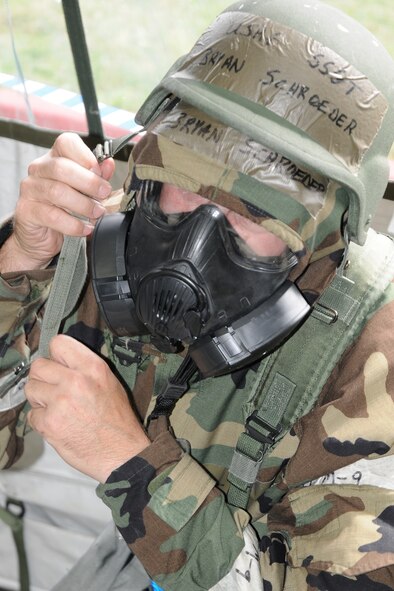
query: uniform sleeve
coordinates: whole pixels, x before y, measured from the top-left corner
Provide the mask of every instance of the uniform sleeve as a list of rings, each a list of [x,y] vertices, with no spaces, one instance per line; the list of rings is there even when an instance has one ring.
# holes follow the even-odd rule
[[[139,557],[151,578],[166,590],[185,589],[192,591],[210,589],[228,573],[244,545],[243,532],[250,518],[244,511],[232,509],[226,504],[224,495],[216,486],[216,482],[203,467],[181,448],[170,433],[166,432],[158,436],[147,449],[112,473],[107,482],[97,488],[98,495],[111,509],[116,525],[134,553]]]
[[[6,274],[0,278],[0,468],[8,467],[19,458],[23,450],[23,435],[25,420],[25,415],[22,411],[25,399],[23,389],[23,377],[29,366],[31,357],[38,346],[39,332],[39,327],[44,304],[47,298],[53,275],[52,269],[23,274]]]
[[[244,511],[230,506],[209,472],[180,447],[170,433],[160,435],[144,452],[121,467],[98,490],[98,494],[111,509],[117,526],[152,578],[167,591],[208,589],[221,591],[223,582],[235,572],[238,581],[227,586],[233,591],[242,590],[242,581],[250,577],[254,561],[259,561],[260,579],[246,587],[253,591],[390,591],[394,588],[394,360],[394,320],[393,291],[389,289],[379,310],[370,318],[359,339],[345,354],[327,383],[315,408],[298,422],[288,437],[290,453],[273,479],[273,484]],[[251,522],[257,535],[250,550],[246,550],[247,533]],[[237,566],[241,557],[245,558],[243,567]]]

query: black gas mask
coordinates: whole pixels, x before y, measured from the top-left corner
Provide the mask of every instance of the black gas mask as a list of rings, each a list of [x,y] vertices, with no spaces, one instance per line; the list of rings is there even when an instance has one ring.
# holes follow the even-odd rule
[[[92,239],[92,282],[98,304],[112,332],[119,336],[133,336],[150,334],[152,343],[162,352],[178,352],[188,345],[188,351],[203,377],[223,374],[250,363],[270,351],[285,339],[300,323],[309,311],[309,306],[296,286],[287,279],[290,270],[297,262],[295,255],[287,251],[280,256],[261,257],[254,254],[237,234],[220,207],[208,202],[186,212],[167,213],[161,206],[160,199],[162,184],[144,180],[137,192],[135,210],[104,216],[97,225]]]

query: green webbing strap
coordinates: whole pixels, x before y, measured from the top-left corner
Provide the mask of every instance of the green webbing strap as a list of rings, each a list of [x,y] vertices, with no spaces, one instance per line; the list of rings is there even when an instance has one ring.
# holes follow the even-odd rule
[[[47,303],[42,324],[38,352],[38,356],[48,358],[50,341],[59,331],[60,325],[63,319],[70,314],[76,305],[86,280],[87,272],[86,239],[82,237],[65,236],[62,248],[58,258],[57,266]],[[18,555],[25,556],[23,537],[18,535]],[[23,570],[23,580],[28,579],[27,561],[23,562],[19,557],[20,565],[26,564]],[[97,571],[97,564],[93,561],[91,568]],[[28,591],[28,587],[23,587],[20,591]],[[90,559],[86,558],[85,570]],[[26,402],[26,411],[30,405]],[[108,568],[108,572],[112,573],[112,568]],[[22,580],[22,569],[21,571],[21,582]],[[88,588],[84,584],[84,589]]]
[[[369,231],[366,246],[360,247],[352,243],[349,250],[349,264],[346,275],[337,274],[318,300],[311,315],[285,344],[261,363],[251,398],[255,401],[255,409],[246,422],[245,432],[239,437],[230,467],[228,479],[230,483],[228,497],[230,504],[245,508],[248,502],[251,487],[255,481],[264,457],[290,429],[297,419],[303,416],[312,409],[326,381],[345,350],[359,335],[372,309],[394,275],[394,245],[390,238]]]
[[[249,498],[250,490],[255,481],[263,459],[269,449],[273,447],[282,430],[282,420],[295,388],[294,384],[284,378],[288,385],[284,382],[276,384],[266,396],[260,408],[254,411],[247,419],[244,432],[239,436],[229,470],[228,479],[230,486],[228,493],[228,502],[235,506],[246,508]],[[267,371],[268,364],[266,359],[260,365],[259,372],[255,384],[255,392],[259,390],[260,385]],[[278,354],[274,353],[268,359],[273,366]]]
[[[21,502],[8,498],[6,504],[6,508],[0,507],[0,519],[11,528],[14,541],[17,550],[18,558],[19,571],[20,591],[29,591],[29,576],[27,560],[24,544],[23,533],[23,523],[24,507]],[[10,509],[15,507],[19,508],[17,513]]]
[[[63,9],[69,38],[73,55],[75,69],[77,74],[79,85],[85,108],[89,132],[89,135],[94,137],[96,141],[104,141],[104,136],[95,89],[93,77],[80,9],[78,0],[62,0]]]
[[[86,253],[86,242],[85,238],[65,236],[50,295],[47,304],[42,326],[39,347],[39,355],[45,357],[49,356],[49,341],[58,331],[62,319],[70,313],[74,307],[82,290],[86,277],[87,270]],[[97,141],[104,142],[104,136],[95,89],[93,77],[80,9],[78,0],[62,0],[62,4],[80,89],[85,108],[89,132]]]
[[[49,357],[49,343],[52,337],[58,333],[61,321],[72,311],[76,304],[85,282],[87,274],[86,238],[65,236],[61,252],[59,258],[50,294],[47,303],[42,325],[38,354],[42,357]],[[105,158],[113,156],[127,144],[130,139],[140,132],[137,131],[114,140],[109,140],[97,145],[93,152],[100,163]]]
[[[42,324],[38,355],[44,357],[49,357],[49,343],[52,337],[58,333],[61,321],[66,316],[72,311],[76,304],[86,279],[87,270],[86,247],[86,239],[79,237],[75,237],[65,236],[62,249],[60,253],[54,278],[47,304]]]
[[[65,236],[62,248],[58,258],[58,262],[50,292],[47,302],[41,328],[40,338],[37,356],[47,358],[49,357],[49,345],[50,341],[59,331],[60,325],[63,319],[71,313],[75,306],[86,280],[87,272],[86,243],[86,238],[78,237]],[[26,401],[24,406],[26,413],[30,408],[30,404]],[[30,367],[26,365],[26,370]]]

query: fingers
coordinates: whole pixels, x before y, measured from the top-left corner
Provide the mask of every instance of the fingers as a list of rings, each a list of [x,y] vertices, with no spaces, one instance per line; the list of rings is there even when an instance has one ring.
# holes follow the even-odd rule
[[[39,358],[32,363],[29,374],[29,379],[25,386],[25,392],[28,400],[33,408],[46,408],[53,397],[57,384],[67,383],[69,370],[65,367],[54,361],[49,359]]]
[[[66,133],[58,137],[53,147],[49,153],[31,163],[28,170],[29,175],[21,184],[21,198],[18,204],[17,219],[23,223],[28,220],[38,226],[42,226],[45,219],[45,226],[62,233],[73,235],[86,233],[82,225],[71,220],[60,212],[56,212],[55,208],[90,219],[95,220],[105,214],[105,208],[99,203],[111,194],[112,188],[108,180],[112,176],[114,169],[114,161],[99,165],[93,154],[76,134]],[[50,204],[52,208],[42,208],[42,204]],[[71,224],[71,229],[67,229]]]
[[[99,164],[93,154],[77,134],[65,133],[58,137],[50,151],[30,164],[28,177],[21,183],[20,194],[14,217],[14,238],[9,247],[10,252],[4,268],[15,271],[24,269],[44,268],[60,250],[64,235],[75,236],[87,236],[91,234],[95,223],[106,211],[100,202],[110,196],[112,189],[109,181],[114,171],[114,161],[109,160]]]
[[[29,381],[35,380],[37,382],[41,382],[56,385],[66,378],[66,368],[62,366],[57,362],[51,359],[39,358],[32,362],[29,374]]]
[[[57,335],[50,341],[50,359],[40,358],[35,360],[31,365],[29,377],[25,387],[26,396],[33,408],[60,408],[60,405],[65,405],[74,411],[79,407],[88,405],[103,393],[106,400],[109,390],[107,382],[111,380],[118,384],[115,378],[104,361],[84,345],[73,338],[65,335]],[[118,385],[119,391],[127,398],[122,387]]]
[[[37,359],[32,362],[29,374],[29,382],[33,381],[53,385],[64,383],[71,379],[70,369],[77,369],[82,368],[91,372],[91,365],[97,360],[98,363],[104,363],[98,356],[87,347],[75,339],[66,335],[59,334],[51,339],[49,347],[50,359],[42,358]]]
[[[112,158],[108,158],[103,161],[100,165],[100,169],[102,178],[109,180],[111,179],[114,173],[115,169],[115,163],[113,159]]]
[[[98,200],[88,197],[77,189],[66,183],[58,180],[52,180],[35,176],[29,176],[22,182],[21,191],[22,198],[18,204],[18,213],[23,219],[40,226],[43,219],[50,224],[53,223],[50,227],[58,229],[54,223],[55,219],[47,219],[45,214],[49,214],[51,210],[41,211],[41,208],[45,205],[91,219],[97,219],[105,213],[105,209]]]
[[[38,432],[51,444],[51,440],[59,434],[65,422],[65,417],[70,415],[72,410],[67,403],[67,398],[58,394],[55,386],[34,380],[30,379],[26,386],[26,395],[32,409],[27,413],[27,419],[31,427]]]
[[[28,414],[28,420],[33,429],[40,433],[57,451],[64,460],[79,470],[100,481],[104,482],[113,469],[119,466],[148,446],[150,442],[138,420],[131,409],[126,392],[104,361],[84,345],[70,337],[63,335],[58,335],[51,340],[50,347],[51,359],[38,359],[32,363],[29,379],[25,387],[26,395],[32,407]]]
[[[27,421],[31,428],[37,432],[42,435],[44,434],[43,422],[45,418],[45,409],[43,408],[33,406],[32,402],[30,402],[32,409],[28,412],[27,417]]]
[[[95,367],[104,363],[100,357],[99,357],[87,347],[73,338],[66,335],[56,335],[50,342],[49,349],[51,359],[71,369],[83,370],[85,372],[88,370],[93,377],[95,374]]]
[[[78,215],[96,219],[104,214],[104,209],[100,207],[99,201],[107,198],[113,190],[108,180],[112,175],[114,170],[114,161],[99,164],[93,154],[77,134],[65,133],[58,137],[49,153],[33,161],[28,168],[29,176],[21,184],[21,198],[27,208],[32,210],[42,203],[48,203]]]
[[[99,175],[100,173],[97,160],[92,152],[77,134],[70,132],[65,132],[58,136],[53,145],[51,152],[52,156],[57,157],[63,157],[72,160],[87,169],[95,169]]]
[[[108,181],[112,176],[114,172],[115,166],[113,159],[107,159],[99,164],[93,153],[86,145],[78,135],[74,133],[66,132],[57,137],[51,151],[53,157],[60,157],[72,161],[85,168],[92,171],[95,175]]]
[[[73,161],[63,157],[59,157],[53,158],[49,153],[31,163],[28,169],[29,177],[35,179],[48,179],[54,181],[50,187],[52,192],[42,194],[29,192],[37,198],[46,200],[53,199],[57,204],[58,194],[65,193],[65,187],[70,187],[76,191],[98,200],[104,199],[108,197],[112,189],[110,183],[94,172]],[[28,189],[37,187],[33,184],[32,186],[27,186]]]

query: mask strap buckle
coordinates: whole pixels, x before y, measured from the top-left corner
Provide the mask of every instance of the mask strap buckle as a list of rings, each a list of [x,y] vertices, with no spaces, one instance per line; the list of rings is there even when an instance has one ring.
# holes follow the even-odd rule
[[[171,414],[178,400],[186,393],[189,388],[189,383],[191,379],[196,372],[197,368],[192,358],[188,355],[187,355],[174,376],[168,379],[166,384],[157,397],[155,406],[147,421],[148,429],[152,421],[164,415],[168,418]]]
[[[109,158],[113,157],[122,149],[128,144],[128,142],[139,134],[145,129],[140,128],[137,130],[130,134],[124,135],[117,139],[109,139],[104,141],[103,144],[97,144],[93,151],[93,153],[99,163],[100,163]]]

